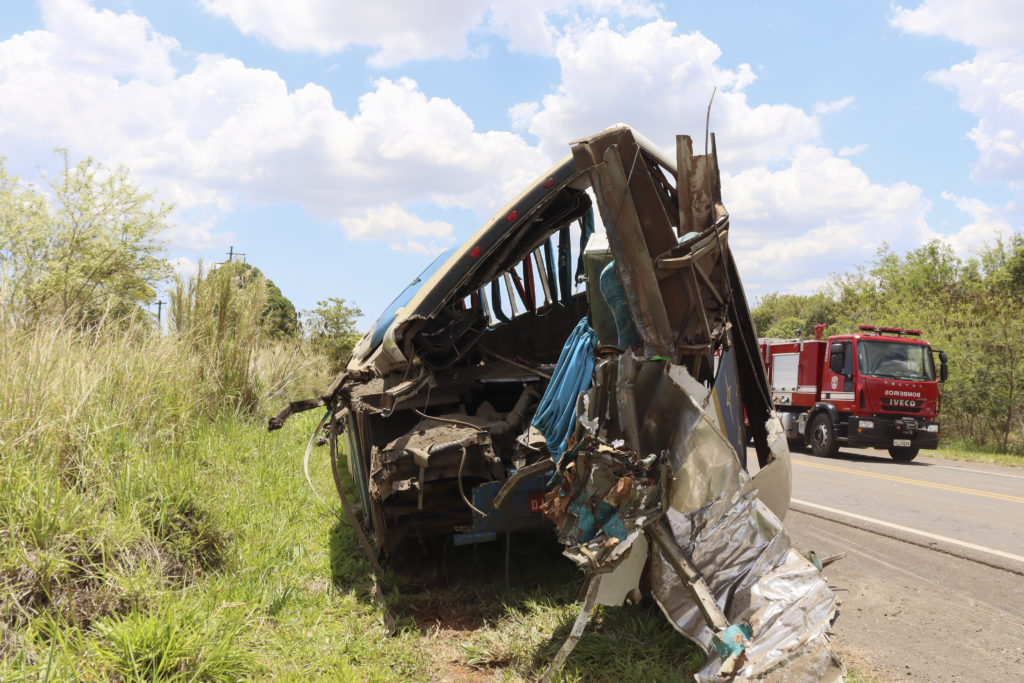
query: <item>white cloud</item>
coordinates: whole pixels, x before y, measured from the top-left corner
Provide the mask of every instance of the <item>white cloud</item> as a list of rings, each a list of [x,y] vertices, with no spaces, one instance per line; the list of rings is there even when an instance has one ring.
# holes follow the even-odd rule
[[[671,146],[675,133],[690,133],[701,149],[707,100],[717,85],[711,129],[718,132],[726,203],[734,217],[732,240],[746,278],[780,290],[795,281],[810,281],[872,255],[883,238],[896,248],[916,246],[925,234],[926,203],[916,186],[873,184],[859,168],[819,146],[819,118],[788,104],[750,105],[743,90],[757,78],[750,66],[720,67],[721,49],[700,33],[678,35],[674,23],[657,20],[626,32],[572,17],[566,27],[548,34],[562,69],[562,83],[542,101],[520,103],[510,110],[515,123],[538,137],[537,148],[510,131],[480,131],[456,102],[427,95],[410,78],[378,79],[351,113],[338,111],[327,89],[312,83],[291,91],[279,75],[220,55],[202,54],[182,73],[169,66],[177,44],[134,15],[94,10],[80,0],[48,3],[43,28],[0,43],[0,139],[67,145],[75,153],[126,164],[145,183],[182,207],[168,236],[179,246],[202,249],[225,245],[232,237],[214,232],[217,221],[237,204],[298,203],[312,215],[335,222],[351,239],[381,239],[394,249],[434,252],[454,242],[452,225],[417,217],[412,207],[425,203],[491,212],[568,149],[566,143],[617,121],[629,122],[661,145]],[[269,25],[277,4],[220,5],[249,12],[254,25]],[[105,46],[78,41],[76,25],[89,26],[96,36],[112,35]],[[508,33],[510,42],[542,39],[539,26],[550,26],[550,13],[528,33]],[[497,32],[505,21],[493,1],[483,20]],[[619,2],[613,6],[641,11],[647,4]],[[529,0],[522,12],[541,11],[540,0]],[[402,57],[380,44],[382,60]],[[842,100],[824,106],[832,111],[849,105]],[[561,12],[579,4],[554,4]]]
[[[410,59],[466,56],[468,52],[467,34],[483,22],[488,3],[484,0],[437,0],[433,2],[399,2],[383,0],[341,3],[331,0],[295,0],[285,3],[274,0],[202,0],[206,11],[229,18],[244,34],[258,36],[283,49],[332,53],[352,45],[373,47],[378,50],[370,59],[371,64],[379,67],[394,66]]]
[[[197,252],[214,248],[222,248],[237,242],[237,236],[232,232],[216,232],[217,220],[220,216],[219,212],[210,212],[203,207],[198,209],[180,209],[175,212],[173,223],[159,234],[158,238],[172,247]]]
[[[360,100],[354,116],[337,110],[327,89],[311,83],[291,92],[280,75],[220,55],[202,54],[188,73],[167,72],[175,42],[156,33],[143,18],[92,9],[79,0],[65,0],[46,5],[43,30],[18,35],[0,44],[0,140],[37,141],[70,147],[71,152],[127,165],[143,185],[159,188],[162,198],[175,201],[189,215],[167,234],[176,246],[201,250],[224,240],[208,228],[236,202],[267,203],[297,202],[317,217],[334,220],[394,202],[432,201],[442,205],[492,210],[549,161],[516,134],[496,131],[477,132],[471,119],[450,100],[427,97],[411,79],[380,80]],[[82,42],[74,26],[81,24],[98,36],[120,33],[116,49]],[[122,61],[136,64],[135,73],[126,73]]]
[[[187,257],[179,257],[168,260],[174,273],[184,278],[188,278],[194,275],[198,272],[198,263]]]
[[[815,114],[820,116],[831,113],[835,113],[843,110],[850,106],[856,99],[852,96],[848,96],[837,100],[826,102],[819,102],[814,105],[813,110]]]
[[[796,145],[819,137],[818,120],[795,107],[784,104],[751,106],[742,90],[756,79],[747,63],[731,70],[716,65],[722,53],[717,45],[698,32],[677,35],[675,23],[656,20],[625,33],[613,30],[605,19],[594,25],[578,26],[560,39],[556,51],[562,69],[562,80],[556,91],[539,102],[519,103],[509,111],[514,122],[540,138],[541,148],[550,156],[565,154],[567,142],[602,129],[615,121],[626,121],[659,144],[673,149],[675,134],[685,131],[696,139],[703,137],[707,104],[716,85],[718,89],[711,114],[711,130],[719,132],[719,154],[724,167],[748,166],[782,158]]]
[[[863,143],[858,145],[842,147],[837,151],[838,156],[846,157],[855,156],[867,150],[869,146],[865,143]]]
[[[943,36],[978,48],[973,58],[931,75],[932,80],[956,92],[962,109],[976,116],[979,121],[968,135],[980,152],[972,173],[977,181],[1004,181],[1020,195],[1024,195],[1024,51],[1024,23],[1020,19],[1020,3],[1014,0],[985,0],[967,4],[955,0],[925,0],[916,9],[896,8],[891,23],[907,32]]]
[[[807,145],[795,149],[790,167],[774,172],[764,167],[755,167],[736,174],[723,173],[723,195],[733,217],[730,241],[745,281],[752,283],[750,295],[773,290],[792,290],[791,282],[817,282],[824,274],[844,271],[872,257],[883,241],[898,251],[916,247],[930,235],[925,218],[930,206],[918,187],[904,183],[885,185],[873,183],[861,169],[821,147]]]
[[[975,0],[968,2],[957,0],[925,0],[914,9],[896,7],[891,18],[892,24],[906,32],[944,36],[965,44],[981,48],[1018,50],[1024,42],[1024,23],[1020,19],[1020,0]]]
[[[731,69],[719,65],[721,50],[701,33],[678,34],[673,23],[658,20],[624,33],[603,22],[568,33],[559,42],[557,50],[563,77],[557,89],[541,101],[520,103],[509,111],[514,123],[536,135],[545,151],[563,150],[566,141],[591,133],[615,121],[625,121],[671,151],[675,133],[688,132],[702,152],[707,102],[715,85],[718,89],[711,114],[711,129],[718,134],[718,148],[723,177],[723,198],[733,217],[731,239],[749,294],[821,284],[829,272],[843,272],[872,257],[884,240],[897,249],[916,248],[927,235],[926,215],[930,207],[920,188],[906,183],[876,184],[857,166],[820,145],[819,117],[842,110],[855,103],[852,96],[816,105],[812,115],[788,104],[751,105],[742,90],[756,78],[747,64]],[[867,145],[844,149],[849,156],[864,150]]]
[[[998,238],[1007,236],[1015,232],[1007,217],[1005,207],[992,206],[979,199],[955,195],[944,191],[941,198],[954,203],[961,212],[970,216],[971,222],[952,235],[934,235],[934,237],[942,239],[950,245],[956,253],[962,257],[971,256],[981,246]]]
[[[968,135],[980,152],[974,170],[974,175],[979,181],[997,180],[1007,182],[1018,190],[1024,190],[1024,55],[1001,56],[988,52],[980,52],[975,58],[932,75],[933,80],[957,92],[960,107],[978,117],[978,122]]]
[[[448,223],[441,221],[425,221],[407,212],[396,203],[387,206],[375,207],[366,210],[362,215],[342,218],[339,222],[348,237],[361,240],[379,239],[388,241],[393,248],[419,253],[438,253],[449,247],[454,240],[453,227]]]
[[[87,0],[40,0],[39,4],[47,30],[29,32],[13,39],[22,42],[21,53],[64,70],[93,75],[101,78],[127,77],[160,82],[173,78],[174,71],[170,59],[170,53],[178,48],[178,41],[156,33],[149,21],[132,13],[116,14],[109,10],[95,10]]]
[[[295,0],[285,3],[274,0],[202,0],[203,7],[209,12],[228,18],[245,34],[258,36],[283,49],[333,53],[354,45],[377,49],[368,62],[375,67],[392,67],[413,59],[460,58],[470,54],[468,36],[475,32],[492,32],[507,40],[513,50],[549,54],[560,31],[549,19],[550,14],[565,16],[575,10],[616,13],[622,16],[653,16],[656,11],[652,3],[642,0],[435,0],[431,2],[411,2],[399,0],[380,0],[362,3],[340,3],[335,0]]]

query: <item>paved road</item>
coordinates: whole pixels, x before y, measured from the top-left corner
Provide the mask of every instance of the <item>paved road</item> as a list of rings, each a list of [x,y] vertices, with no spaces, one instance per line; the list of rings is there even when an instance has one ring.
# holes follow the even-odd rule
[[[921,455],[911,463],[896,463],[884,451],[844,449],[836,459],[822,459],[799,453],[793,453],[793,503],[785,523],[797,549],[813,548],[822,556],[845,552],[847,556],[824,570],[842,603],[834,642],[848,664],[886,681],[1024,681],[1024,469],[948,461]]]

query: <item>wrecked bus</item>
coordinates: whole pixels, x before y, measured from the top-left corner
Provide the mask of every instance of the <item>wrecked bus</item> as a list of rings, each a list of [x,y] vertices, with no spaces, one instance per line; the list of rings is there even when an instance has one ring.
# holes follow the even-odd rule
[[[785,666],[789,680],[840,678],[841,668],[828,646],[828,629],[835,615],[835,598],[812,563],[791,548],[782,524],[789,502],[791,478],[786,438],[774,410],[757,339],[728,240],[730,218],[722,202],[714,136],[710,151],[694,156],[690,137],[678,135],[673,159],[630,128],[621,124],[571,144],[571,154],[530,185],[461,246],[440,257],[390,305],[358,344],[346,369],[322,396],[291,404],[269,421],[273,430],[295,411],[326,405],[323,426],[335,469],[338,435],[374,547],[363,537],[372,564],[411,536],[452,535],[455,543],[484,542],[531,527],[551,527],[588,580],[580,619],[547,673],[563,664],[596,604],[618,605],[645,589],[676,628],[709,654],[699,679],[727,675],[758,677]],[[757,457],[757,474],[749,475],[744,438],[744,410]]]

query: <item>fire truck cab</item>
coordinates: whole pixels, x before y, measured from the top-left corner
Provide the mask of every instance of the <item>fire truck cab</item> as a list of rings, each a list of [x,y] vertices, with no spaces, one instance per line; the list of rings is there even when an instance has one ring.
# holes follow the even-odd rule
[[[859,333],[836,335],[824,338],[825,325],[815,325],[815,339],[760,339],[759,344],[769,378],[773,401],[791,445],[810,447],[816,456],[833,457],[840,446],[885,448],[894,460],[909,461],[915,458],[921,448],[934,449],[938,447],[940,398],[939,384],[949,375],[946,354],[939,350],[939,370],[937,374],[932,349],[917,330],[861,325]]]

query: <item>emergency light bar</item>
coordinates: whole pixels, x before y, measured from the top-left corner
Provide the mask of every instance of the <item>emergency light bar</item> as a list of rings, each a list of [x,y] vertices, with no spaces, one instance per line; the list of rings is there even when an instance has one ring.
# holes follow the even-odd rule
[[[858,326],[860,331],[867,332],[876,332],[876,327],[872,325],[862,324]]]
[[[906,329],[902,331],[905,335],[916,336],[921,336],[922,332],[920,330],[912,329]]]
[[[882,333],[899,335],[904,331],[900,328],[890,327],[879,327],[878,331]]]

